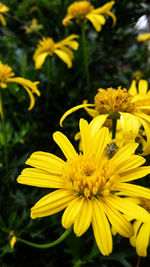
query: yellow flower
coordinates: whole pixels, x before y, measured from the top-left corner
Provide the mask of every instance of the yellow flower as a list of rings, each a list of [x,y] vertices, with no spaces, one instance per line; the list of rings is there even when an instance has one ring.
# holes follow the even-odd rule
[[[105,23],[105,15],[108,15],[112,17],[113,21],[113,27],[116,23],[116,16],[110,11],[115,3],[115,1],[111,1],[102,6],[102,7],[95,9],[93,5],[89,4],[91,3],[87,1],[76,1],[68,7],[67,12],[67,14],[63,20],[62,23],[64,26],[68,26],[71,24],[71,20],[74,19],[76,19],[76,23],[80,23],[83,21],[85,24],[88,19],[91,23],[92,23],[96,31],[101,31],[102,27]]]
[[[33,18],[30,22],[29,26],[25,25],[24,28],[27,34],[34,33],[32,32],[37,32],[43,28],[44,27],[40,24],[38,24],[38,20],[35,18]]]
[[[137,41],[139,42],[144,41],[150,39],[150,33],[144,33],[146,34],[142,34],[137,37]]]
[[[58,144],[67,160],[65,161],[54,155],[46,152],[37,151],[32,154],[25,164],[35,168],[27,168],[23,170],[17,181],[22,184],[33,186],[51,188],[58,189],[48,194],[39,200],[31,209],[31,219],[35,218],[49,216],[65,209],[62,218],[62,224],[64,228],[69,229],[73,224],[75,235],[80,236],[86,232],[91,224],[98,247],[103,255],[109,255],[112,251],[112,236],[110,228],[110,222],[119,234],[125,237],[129,237],[133,235],[133,231],[131,223],[124,218],[123,213],[146,222],[150,222],[150,215],[141,207],[127,200],[124,196],[140,196],[150,199],[149,189],[130,183],[136,179],[141,178],[150,173],[150,167],[146,166],[139,167],[146,161],[143,157],[133,154],[138,144],[131,143],[118,150],[116,154],[111,159],[107,157],[106,148],[109,141],[109,131],[105,127],[99,130],[99,124],[101,120],[100,116],[95,118],[89,126],[86,120],[81,119],[79,123],[82,142],[83,152],[78,154],[66,136],[60,132],[55,132],[53,136],[54,140]]]
[[[143,72],[139,70],[138,70],[134,72],[133,76],[134,76],[136,80],[140,80],[142,78],[143,74]]]
[[[135,220],[133,224],[134,231],[134,235],[130,238],[130,242],[133,247],[136,247],[136,251],[138,255],[142,257],[146,257],[147,255],[147,250],[150,245],[150,223],[146,222],[143,223],[141,220]],[[132,200],[137,203],[150,213],[150,201],[149,199],[141,198],[136,198],[138,199]]]
[[[29,96],[30,100],[30,104],[28,110],[31,110],[33,107],[35,103],[34,93],[38,96],[40,96],[40,93],[38,89],[37,88],[37,84],[39,84],[39,81],[33,82],[27,79],[19,77],[14,77],[15,73],[13,72],[11,66],[10,68],[7,64],[3,64],[0,60],[0,87],[4,89],[7,88],[7,83],[17,83],[23,86],[24,88],[27,92]],[[0,115],[2,116],[1,102],[0,105]]]
[[[5,5],[3,5],[0,1],[0,20],[3,26],[7,26],[5,25],[7,24],[5,18],[2,14],[3,14],[9,11],[9,8]]]
[[[42,66],[47,56],[53,56],[53,54],[55,54],[63,61],[67,64],[68,68],[71,68],[72,66],[72,61],[74,57],[73,53],[71,50],[71,49],[76,50],[78,49],[78,42],[73,39],[78,38],[78,35],[73,34],[68,37],[57,43],[55,43],[53,39],[44,37],[43,38],[39,43],[39,44],[34,54],[33,58],[35,62],[35,67],[36,69],[40,69]]]
[[[144,145],[143,150],[144,150],[143,155],[148,155],[150,152],[150,116],[148,115],[150,111],[150,105],[147,105],[147,100],[149,103],[150,96],[150,92],[147,93],[147,83],[144,79],[139,82],[139,88],[141,88],[138,94],[133,82],[129,91],[129,92],[125,89],[118,87],[118,89],[109,88],[106,90],[100,88],[94,99],[95,100],[95,104],[84,103],[80,105],[74,107],[67,111],[62,117],[60,121],[61,126],[64,119],[70,114],[78,109],[83,108],[87,111],[90,116],[95,117],[102,114],[105,119],[112,119],[121,120],[122,134],[125,139],[134,139],[139,136],[139,131],[141,126],[143,126],[147,140]],[[94,107],[94,109],[88,108],[90,107]]]
[[[17,241],[17,239],[15,235],[14,236],[14,232],[12,229],[10,232],[9,239],[10,247],[13,248],[14,248],[15,244]]]

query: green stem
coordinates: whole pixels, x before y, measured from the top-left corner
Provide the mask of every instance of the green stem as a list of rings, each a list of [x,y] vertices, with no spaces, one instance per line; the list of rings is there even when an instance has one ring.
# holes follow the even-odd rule
[[[116,138],[115,137],[116,131],[117,120],[116,119],[112,119],[112,139]]]
[[[88,61],[87,46],[86,40],[85,29],[85,23],[83,22],[81,23],[82,39],[82,46],[83,52],[84,68],[86,79],[87,87],[89,90],[90,86],[90,81],[89,70]]]
[[[4,157],[5,163],[6,175],[8,181],[8,153],[7,138],[7,134],[6,123],[4,111],[3,102],[2,93],[2,89],[0,89],[0,113],[2,125],[2,130],[4,141]]]
[[[45,244],[39,244],[31,242],[30,242],[19,237],[15,237],[17,238],[17,241],[19,241],[27,245],[38,248],[42,248],[43,249],[52,247],[58,245],[60,243],[71,233],[72,229],[71,227],[70,229],[66,230],[59,238],[52,242]]]

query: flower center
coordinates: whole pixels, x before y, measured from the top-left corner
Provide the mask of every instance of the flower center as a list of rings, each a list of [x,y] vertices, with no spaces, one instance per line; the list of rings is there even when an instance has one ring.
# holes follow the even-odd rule
[[[78,18],[83,19],[87,14],[91,12],[94,8],[88,1],[78,1],[80,2],[75,2],[71,5],[69,7],[67,11],[67,15],[70,16],[74,18]]]
[[[102,196],[108,194],[112,189],[113,191],[113,185],[112,181],[114,177],[118,177],[118,175],[114,173],[112,166],[110,168],[108,159],[103,160],[100,164],[96,162],[92,156],[78,155],[76,158],[70,161],[67,161],[63,170],[63,174],[62,179],[64,182],[64,186],[69,188],[72,189],[77,192],[79,196],[83,196],[87,198]]]
[[[43,51],[48,52],[49,55],[52,56],[54,50],[54,46],[55,44],[52,38],[45,38],[45,36],[42,40],[41,42],[40,40],[39,47],[39,48],[43,48]]]
[[[125,88],[123,89],[120,87],[117,88],[119,89],[108,88],[107,90],[101,89],[98,90],[98,92],[95,97],[95,108],[99,113],[100,114],[105,114],[109,113],[110,114],[110,118],[118,118],[120,117],[119,112],[125,112],[132,113],[135,109],[135,105],[136,104],[132,103],[133,96],[130,95]]]
[[[150,213],[150,200],[145,198],[140,198],[141,202],[141,204],[140,205],[146,210]]]
[[[15,75],[12,71],[12,68],[7,65],[4,65],[0,60],[0,83],[3,83],[8,81],[6,80]]]

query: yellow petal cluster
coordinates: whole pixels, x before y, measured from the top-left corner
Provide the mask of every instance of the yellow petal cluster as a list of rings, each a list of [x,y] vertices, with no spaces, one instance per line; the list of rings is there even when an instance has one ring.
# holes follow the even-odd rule
[[[99,125],[101,122],[101,116],[97,116],[89,125],[85,119],[80,119],[79,125],[82,142],[83,152],[78,154],[66,136],[60,132],[55,132],[53,136],[55,141],[61,149],[66,159],[65,161],[50,153],[39,151],[33,153],[27,161],[26,164],[34,167],[24,169],[17,180],[19,183],[33,186],[51,188],[58,189],[48,194],[42,198],[35,204],[31,210],[31,218],[43,217],[51,215],[63,210],[62,221],[63,228],[69,229],[72,225],[76,235],[80,236],[86,232],[91,224],[98,247],[103,255],[108,255],[112,252],[113,246],[112,236],[110,224],[116,229],[119,234],[125,237],[130,237],[134,234],[132,224],[125,218],[124,213],[132,217],[145,223],[150,223],[150,214],[144,208],[125,197],[134,197],[138,196],[150,199],[149,189],[133,184],[132,181],[141,178],[150,173],[150,167],[146,166],[142,166],[145,162],[144,158],[134,153],[138,145],[134,143],[127,144],[120,149],[110,158],[107,153],[107,146],[110,141],[110,137],[108,129],[104,127],[99,130]]]
[[[39,43],[37,48],[33,56],[33,60],[35,61],[35,67],[36,69],[40,69],[42,66],[47,56],[53,56],[53,54],[55,54],[63,61],[67,64],[68,68],[71,68],[72,66],[72,61],[74,57],[73,53],[71,49],[76,50],[77,50],[79,45],[77,41],[74,39],[78,38],[78,35],[73,34],[69,36],[61,41],[57,43],[55,43],[53,39],[48,37],[49,38],[43,37],[43,38]]]
[[[3,5],[0,1],[0,20],[3,26],[6,26],[7,25],[5,17],[2,15],[9,11],[9,8],[5,5]]]
[[[102,27],[105,23],[105,16],[108,15],[113,18],[113,27],[116,23],[116,17],[112,11],[111,13],[111,10],[116,1],[111,1],[102,6],[102,7],[95,9],[93,5],[89,4],[91,3],[87,1],[76,1],[68,7],[66,16],[65,17],[62,22],[62,23],[64,26],[68,26],[71,24],[71,20],[74,19],[75,19],[78,24],[82,22],[86,23],[87,20],[89,20],[92,24],[97,32],[101,31]]]
[[[15,73],[13,72],[11,67],[6,64],[3,64],[0,60],[0,87],[4,89],[5,88],[7,88],[7,83],[17,83],[24,87],[24,88],[27,92],[29,96],[30,100],[30,104],[28,108],[28,110],[30,110],[34,107],[35,101],[35,99],[34,94],[36,94],[38,96],[40,96],[40,92],[37,87],[37,83],[38,84],[40,83],[38,81],[34,82],[31,81],[27,79],[20,77],[14,77],[15,75]],[[3,116],[2,112],[1,103],[0,104],[0,115]]]

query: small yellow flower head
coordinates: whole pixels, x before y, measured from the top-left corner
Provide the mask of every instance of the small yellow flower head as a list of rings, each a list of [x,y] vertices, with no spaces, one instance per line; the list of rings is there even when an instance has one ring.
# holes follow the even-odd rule
[[[53,56],[53,54],[55,54],[63,61],[67,64],[68,68],[71,68],[72,66],[72,61],[74,57],[73,53],[71,49],[76,50],[78,49],[78,42],[75,40],[74,39],[78,38],[78,35],[73,34],[69,36],[61,41],[57,43],[55,43],[53,39],[48,37],[49,38],[43,37],[43,38],[39,43],[37,48],[33,56],[33,60],[35,61],[35,67],[36,69],[40,69],[42,66],[47,56]]]
[[[7,26],[5,25],[7,24],[5,18],[2,14],[3,14],[9,11],[9,8],[5,5],[3,5],[0,1],[0,20],[3,26]]]
[[[146,257],[147,255],[147,250],[150,245],[150,223],[148,223],[144,222],[144,223],[140,220],[135,220],[133,224],[134,231],[134,235],[130,238],[130,242],[133,247],[136,247],[136,251],[138,255],[142,257]],[[139,203],[141,207],[143,207],[150,215],[150,200],[146,198],[142,198],[141,197],[133,199],[133,201]]]
[[[23,86],[24,88],[27,92],[29,96],[30,100],[30,105],[28,109],[31,110],[33,107],[35,103],[34,93],[38,96],[40,96],[40,93],[38,89],[37,88],[37,84],[39,84],[39,81],[33,82],[24,78],[18,77],[14,77],[15,75],[14,71],[13,73],[11,66],[10,68],[7,64],[3,64],[0,60],[0,87],[4,89],[5,88],[7,88],[7,83],[17,83]],[[1,102],[0,105],[0,115],[3,116],[1,106]]]
[[[15,235],[14,236],[14,232],[15,231],[11,230],[9,235],[9,239],[10,247],[13,248],[14,248],[15,244],[17,241],[17,239]]]
[[[105,127],[98,129],[101,122],[101,116],[97,116],[89,125],[85,119],[80,119],[79,125],[82,143],[82,152],[77,152],[66,136],[63,133],[56,131],[53,136],[54,140],[60,147],[66,159],[62,159],[50,153],[40,151],[34,152],[26,162],[26,164],[32,167],[24,169],[17,179],[19,183],[33,186],[50,188],[55,190],[39,200],[31,209],[31,219],[35,218],[49,216],[58,212],[64,210],[62,218],[62,224],[64,228],[68,229],[72,226],[77,237],[83,235],[88,229],[92,225],[95,238],[100,251],[104,255],[108,255],[112,252],[113,244],[110,224],[116,229],[119,234],[125,237],[131,237],[133,234],[133,229],[131,223],[125,218],[124,213],[136,219],[142,219],[144,223],[150,222],[150,216],[148,212],[139,205],[132,203],[125,196],[138,196],[150,199],[149,189],[136,185],[131,182],[150,173],[150,166],[141,166],[146,162],[143,157],[134,154],[138,144],[134,143],[127,144],[119,149],[119,146],[110,158],[108,155],[108,151],[107,147],[110,142],[109,130]]]
[[[114,117],[119,118],[120,116],[118,112],[126,112],[131,113],[134,111],[135,107],[134,103],[131,102],[133,97],[128,93],[126,89],[122,89],[121,87],[118,87],[118,89],[109,88],[106,90],[102,89],[98,89],[98,92],[95,97],[95,108],[98,112],[100,114],[105,114],[109,113],[112,118]]]
[[[105,23],[105,15],[108,15],[112,17],[113,21],[113,27],[116,23],[116,16],[110,11],[113,6],[115,2],[113,1],[111,1],[107,3],[103,6],[99,8],[95,9],[93,5],[91,5],[91,3],[87,1],[76,1],[68,7],[66,16],[65,17],[62,22],[63,26],[67,26],[71,25],[71,20],[74,19],[75,19],[77,24],[79,24],[82,22],[86,23],[88,19],[91,23],[92,23],[96,31],[101,31],[102,27]]]
[[[139,70],[138,70],[134,72],[133,75],[134,76],[136,80],[140,80],[142,78],[143,74],[143,72]]]
[[[146,34],[142,34],[137,37],[137,41],[139,42],[149,40],[150,38],[150,33],[144,33]]]
[[[38,24],[38,20],[35,18],[34,18],[30,21],[30,25],[29,26],[25,25],[24,28],[27,34],[28,34],[32,33],[37,32],[43,28],[44,27],[40,24]]]

